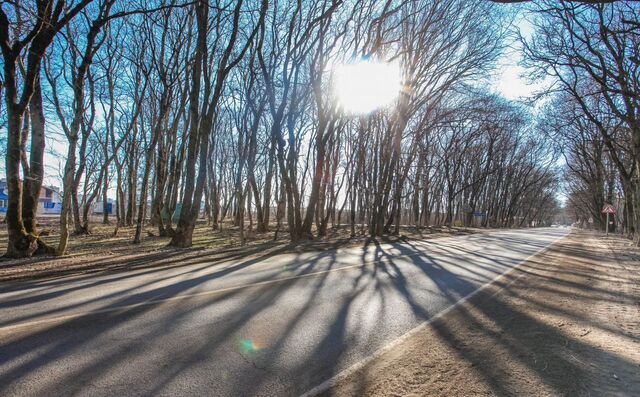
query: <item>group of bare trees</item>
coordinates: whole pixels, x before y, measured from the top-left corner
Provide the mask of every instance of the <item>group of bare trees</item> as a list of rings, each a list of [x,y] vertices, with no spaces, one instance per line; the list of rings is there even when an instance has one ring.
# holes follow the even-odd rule
[[[400,225],[428,226],[478,223],[496,228],[547,224],[556,209],[557,172],[550,146],[540,139],[526,110],[481,88],[504,45],[507,26],[505,11],[493,3],[457,0],[423,1],[326,0],[314,1],[241,0],[233,1],[96,1],[27,0],[2,4],[0,15],[0,40],[4,72],[2,86],[6,104],[9,249],[7,256],[31,256],[39,250],[64,254],[69,233],[89,233],[88,215],[93,202],[103,201],[104,222],[111,222],[106,210],[107,196],[115,196],[115,226],[136,226],[135,243],[142,241],[144,223],[149,222],[176,247],[190,247],[197,219],[205,215],[213,233],[227,220],[239,228],[242,243],[251,232],[287,231],[292,241],[327,235],[329,227],[350,224],[351,234],[399,233]],[[340,64],[374,60],[400,64],[402,88],[394,104],[367,114],[350,114],[335,98],[333,69]],[[63,173],[63,201],[58,248],[49,248],[38,237],[35,214],[43,173],[44,137],[52,131],[60,131],[68,143]]]
[[[544,112],[545,126],[563,149],[567,163],[567,186],[569,203],[578,221],[587,222],[590,218],[596,226],[604,228],[605,224],[600,211],[605,203],[612,203],[619,207],[618,220],[629,235],[634,235],[640,225],[640,182],[639,178],[640,156],[640,2],[594,2],[594,4],[544,2],[533,6],[535,31],[531,40],[523,40],[526,60],[537,72],[536,77],[548,76],[552,81],[550,91],[556,96]]]

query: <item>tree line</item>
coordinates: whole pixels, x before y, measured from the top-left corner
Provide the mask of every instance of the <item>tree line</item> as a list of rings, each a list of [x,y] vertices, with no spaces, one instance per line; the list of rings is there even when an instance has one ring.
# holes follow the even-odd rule
[[[535,78],[547,78],[553,83],[544,95],[551,98],[542,113],[541,120],[548,137],[561,149],[567,165],[564,180],[570,209],[576,221],[586,225],[591,220],[596,227],[604,229],[607,224],[601,210],[605,204],[612,203],[618,207],[617,222],[630,237],[636,236],[640,226],[640,182],[639,178],[640,154],[640,2],[591,2],[595,4],[563,3],[544,1],[532,6],[534,33],[531,39],[522,39],[526,61]]]
[[[115,192],[115,227],[136,226],[134,244],[142,241],[144,223],[149,222],[176,247],[190,247],[197,220],[204,215],[213,233],[227,220],[238,226],[243,244],[249,233],[276,230],[296,242],[326,235],[329,228],[348,225],[352,235],[399,234],[401,224],[414,226],[470,224],[474,218],[487,227],[517,227],[548,224],[558,206],[556,196],[560,181],[552,146],[540,138],[529,110],[488,91],[486,81],[506,45],[511,15],[493,2],[392,0],[250,1],[196,1],[36,0],[6,3],[0,7],[0,44],[2,51],[6,169],[9,197],[6,221],[10,239],[6,256],[21,257],[42,253],[65,254],[70,233],[88,233],[91,203],[102,201],[104,222],[110,221],[106,206],[109,192]],[[333,88],[336,65],[372,60],[399,64],[402,83],[398,98],[389,106],[366,114],[352,114],[341,107]],[[36,224],[38,196],[44,175],[45,135],[58,130],[66,142],[59,244],[52,248],[40,240]]]

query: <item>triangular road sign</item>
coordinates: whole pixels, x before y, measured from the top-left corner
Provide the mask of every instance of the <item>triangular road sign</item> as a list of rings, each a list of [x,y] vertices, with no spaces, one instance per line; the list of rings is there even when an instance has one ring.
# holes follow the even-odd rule
[[[615,214],[616,212],[616,211],[615,207],[611,204],[605,204],[601,212],[604,214]]]

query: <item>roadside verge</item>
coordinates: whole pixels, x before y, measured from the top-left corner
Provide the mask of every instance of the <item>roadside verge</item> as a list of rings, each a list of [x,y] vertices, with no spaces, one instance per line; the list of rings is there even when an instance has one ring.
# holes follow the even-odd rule
[[[555,395],[640,395],[640,271],[638,250],[622,239],[613,237],[605,241],[602,236],[582,231],[576,231],[557,242],[426,326],[417,330],[372,361],[332,384],[329,390],[316,390],[325,395],[349,396],[354,395],[431,395],[435,396],[514,395],[548,396]]]

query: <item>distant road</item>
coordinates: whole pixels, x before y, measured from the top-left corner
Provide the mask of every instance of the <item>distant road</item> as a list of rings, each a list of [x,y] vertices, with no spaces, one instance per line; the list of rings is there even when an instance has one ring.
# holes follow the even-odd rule
[[[565,235],[570,229],[547,228],[526,230],[492,232],[420,242],[376,245],[315,253],[290,254],[234,261],[213,266],[207,263],[166,269],[144,269],[135,271],[0,284],[0,396],[26,396],[85,395],[95,396],[134,395],[233,395],[299,395],[363,359]]]

